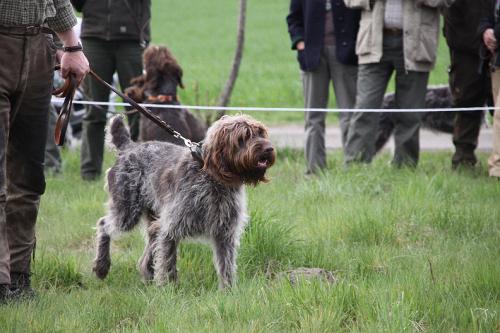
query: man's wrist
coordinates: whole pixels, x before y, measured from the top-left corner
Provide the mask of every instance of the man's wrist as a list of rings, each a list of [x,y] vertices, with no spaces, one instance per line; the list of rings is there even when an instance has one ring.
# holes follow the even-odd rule
[[[70,46],[65,46],[61,49],[65,52],[70,52],[68,53],[83,51],[83,47],[82,47],[81,43],[76,44],[78,45]]]

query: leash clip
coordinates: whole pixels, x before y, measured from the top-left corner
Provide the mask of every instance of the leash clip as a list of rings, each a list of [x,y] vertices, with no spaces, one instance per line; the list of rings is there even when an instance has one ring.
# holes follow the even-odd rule
[[[185,143],[188,147],[190,150],[192,157],[201,164],[202,167],[204,165],[203,156],[202,146],[202,142],[198,143],[194,143],[188,139],[185,139]]]

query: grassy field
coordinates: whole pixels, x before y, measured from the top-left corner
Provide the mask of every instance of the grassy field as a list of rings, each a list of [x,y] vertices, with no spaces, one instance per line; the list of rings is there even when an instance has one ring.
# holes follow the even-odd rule
[[[236,26],[239,1],[216,0],[212,1],[175,0],[154,1],[152,43],[168,45],[184,69],[185,91],[181,92],[182,102],[189,105],[214,105],[228,75],[236,41]],[[285,19],[288,12],[289,0],[248,0],[247,17],[247,31],[245,49],[240,74],[230,104],[234,106],[303,107],[302,87],[295,52],[290,49],[290,40]],[[431,74],[430,84],[447,84],[447,70],[449,59],[446,43],[441,39],[438,62],[435,69]],[[289,121],[303,121],[303,113],[269,113],[257,112],[254,116],[269,123],[283,123]],[[334,108],[335,100],[332,95],[330,106]],[[328,118],[333,121],[336,117],[332,115]],[[391,85],[388,90],[394,90]]]
[[[0,307],[0,332],[284,332],[293,331],[326,332],[494,332],[500,330],[500,209],[498,203],[500,184],[487,178],[483,169],[468,173],[449,172],[449,154],[424,153],[418,170],[394,170],[388,165],[389,155],[378,159],[373,166],[343,170],[339,153],[330,155],[330,170],[321,179],[304,179],[302,152],[279,151],[279,159],[271,171],[272,183],[248,189],[251,220],[244,236],[238,261],[238,285],[231,291],[219,291],[209,248],[199,244],[182,244],[179,256],[180,284],[160,288],[142,283],[134,266],[144,246],[139,232],[130,233],[114,243],[112,250],[113,265],[108,279],[102,282],[91,275],[90,267],[93,254],[93,226],[104,210],[105,195],[102,182],[84,183],[78,177],[78,153],[66,151],[64,175],[48,178],[48,187],[41,206],[33,280],[39,296],[35,301]],[[318,267],[333,271],[339,281],[332,285],[319,281],[303,281],[295,287],[277,273],[299,267]],[[106,165],[113,159],[108,153]]]

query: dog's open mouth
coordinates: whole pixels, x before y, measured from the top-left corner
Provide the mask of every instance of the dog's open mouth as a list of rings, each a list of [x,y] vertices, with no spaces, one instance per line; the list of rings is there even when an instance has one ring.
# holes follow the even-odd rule
[[[265,158],[260,160],[257,163],[257,167],[260,168],[267,168],[269,164],[269,161]]]

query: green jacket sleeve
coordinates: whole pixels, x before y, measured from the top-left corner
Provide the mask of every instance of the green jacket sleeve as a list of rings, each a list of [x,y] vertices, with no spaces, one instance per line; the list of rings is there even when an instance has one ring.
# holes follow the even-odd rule
[[[76,25],[77,21],[71,5],[69,0],[52,0],[56,10],[56,15],[53,17],[47,18],[47,22],[50,28],[57,32],[61,32],[69,30]]]

